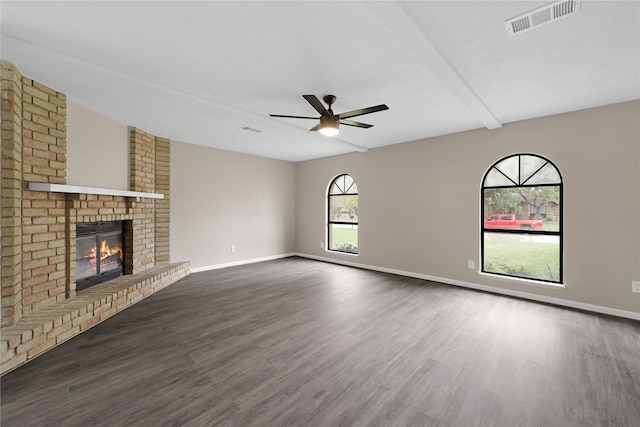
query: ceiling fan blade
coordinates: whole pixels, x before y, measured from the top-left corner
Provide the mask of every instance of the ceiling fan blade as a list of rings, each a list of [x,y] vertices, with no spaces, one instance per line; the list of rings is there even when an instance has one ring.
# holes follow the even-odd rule
[[[321,125],[319,124],[318,124],[315,126],[308,130],[311,131],[318,131],[320,129]]]
[[[287,115],[269,114],[270,117],[274,117],[291,118],[308,119],[312,119],[316,120],[320,118],[316,117],[300,116]]]
[[[370,128],[374,126],[369,124],[348,120],[340,119],[339,122],[341,124],[357,127],[364,128]]]
[[[388,105],[382,104],[376,106],[355,110],[349,112],[341,113],[338,116],[342,119],[368,114],[389,109]]]
[[[303,95],[304,98],[323,116],[330,116],[330,114],[323,104],[320,101],[315,95]]]

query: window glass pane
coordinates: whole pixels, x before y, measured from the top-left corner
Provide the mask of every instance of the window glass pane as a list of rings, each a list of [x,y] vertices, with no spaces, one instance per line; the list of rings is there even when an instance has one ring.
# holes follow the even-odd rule
[[[76,240],[77,249],[76,254],[76,280],[78,281],[93,276],[97,275],[97,253],[98,249],[96,246],[96,239],[94,235],[89,237],[77,237]]]
[[[559,231],[560,207],[560,186],[535,186],[531,187],[487,188],[483,189],[483,209],[484,215],[483,224],[484,228],[491,229],[530,230]]]
[[[551,164],[547,163],[540,171],[531,177],[526,183],[527,185],[540,184],[560,184],[561,180],[558,170]]]
[[[520,176],[521,180],[520,184],[524,183],[528,179],[539,169],[547,162],[546,160],[536,156],[526,155],[521,155],[520,158]]]
[[[341,191],[339,186],[338,186],[337,182],[334,182],[331,186],[329,192],[330,195],[338,194],[342,194],[342,191]]]
[[[343,192],[346,193],[351,193],[351,187],[354,183],[354,181],[352,177],[348,175],[344,175],[343,178]]]
[[[513,156],[505,159],[498,163],[495,167],[501,171],[505,175],[515,183],[518,184],[519,182],[519,156]]]
[[[501,173],[501,172],[494,168],[492,168],[487,174],[485,178],[484,187],[492,187],[513,185],[515,184]]]
[[[329,198],[329,222],[343,222],[358,223],[358,195],[331,195]]]
[[[513,234],[494,232],[484,232],[484,260],[483,271],[493,273],[508,275],[517,277],[557,282],[560,282],[560,235]]]
[[[338,224],[329,224],[329,239],[330,245],[329,249],[339,251],[358,254],[358,225]]]
[[[347,175],[341,175],[335,179],[330,187],[329,192],[330,195],[351,194],[357,194],[358,190],[355,182],[351,176]]]

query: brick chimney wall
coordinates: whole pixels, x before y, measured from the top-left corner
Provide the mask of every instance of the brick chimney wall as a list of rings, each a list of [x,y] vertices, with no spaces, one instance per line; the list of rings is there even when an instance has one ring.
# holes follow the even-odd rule
[[[21,314],[22,298],[22,258],[21,254],[22,202],[22,76],[14,65],[1,61],[0,66],[1,98],[1,137],[0,154],[1,164],[0,187],[1,196],[0,211],[0,234],[1,238],[0,261],[0,288],[1,294],[0,299],[2,324],[11,324],[18,320]]]
[[[21,316],[62,300],[75,297],[76,224],[83,222],[108,221],[124,221],[127,237],[125,253],[125,274],[136,274],[155,266],[169,263],[169,180],[170,144],[168,139],[160,138],[138,129],[130,128],[130,190],[164,194],[165,199],[136,198],[116,196],[29,191],[28,186],[30,182],[57,184],[66,184],[66,95],[24,76],[15,66],[5,61],[1,61],[2,104],[1,109],[2,126],[1,155],[2,160],[1,189],[1,292],[2,326],[15,324]]]

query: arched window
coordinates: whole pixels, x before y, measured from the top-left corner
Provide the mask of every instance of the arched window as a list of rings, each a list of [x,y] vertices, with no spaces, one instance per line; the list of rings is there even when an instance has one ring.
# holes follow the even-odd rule
[[[358,254],[358,191],[356,183],[350,175],[342,174],[333,179],[328,188],[327,202],[328,212],[328,219],[327,246],[328,250],[354,254]]]
[[[482,272],[557,283],[562,283],[562,181],[560,173],[554,164],[544,157],[533,154],[517,154],[502,159],[491,166],[484,176],[482,183],[481,253]]]

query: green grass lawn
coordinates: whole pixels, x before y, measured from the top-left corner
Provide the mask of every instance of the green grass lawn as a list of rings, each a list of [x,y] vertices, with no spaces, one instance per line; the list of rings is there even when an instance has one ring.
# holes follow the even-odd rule
[[[525,278],[539,279],[551,281],[558,281],[560,276],[559,255],[559,242],[537,242],[534,237],[530,238],[512,235],[507,236],[488,233],[485,239],[485,260],[484,271],[515,276]],[[358,229],[340,228],[335,227],[333,232],[331,249],[338,249],[345,244],[358,248]],[[553,222],[544,224],[547,231],[558,224]],[[547,229],[547,225],[552,226]]]
[[[484,271],[505,274],[526,278],[530,278],[554,281],[558,281],[560,276],[559,255],[559,246],[557,242],[518,241],[517,239],[501,238],[489,238],[485,237]]]
[[[331,241],[332,245],[331,249],[335,249],[346,244],[349,244],[357,248],[358,246],[358,230],[349,228],[337,228],[337,227],[333,229],[332,239]]]
[[[543,229],[545,231],[559,231],[560,225],[559,227],[559,222],[555,221],[546,221],[545,219]]]

